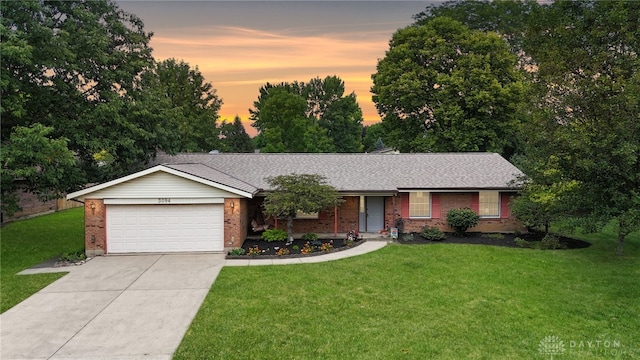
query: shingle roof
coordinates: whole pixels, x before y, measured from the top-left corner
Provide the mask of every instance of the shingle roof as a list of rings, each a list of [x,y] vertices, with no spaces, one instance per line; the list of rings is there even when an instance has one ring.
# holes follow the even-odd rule
[[[424,153],[402,154],[256,154],[196,154],[190,153],[174,155],[159,155],[151,165],[164,165],[205,179],[248,191],[252,189],[270,190],[266,178],[279,175],[311,173],[325,176],[329,184],[344,192],[357,192],[394,191],[404,189],[462,190],[467,189],[507,189],[511,188],[509,183],[523,173],[497,153]]]
[[[164,166],[211,181],[225,185],[233,188],[251,193],[255,193],[259,189],[254,186],[234,177],[202,164],[167,164]]]

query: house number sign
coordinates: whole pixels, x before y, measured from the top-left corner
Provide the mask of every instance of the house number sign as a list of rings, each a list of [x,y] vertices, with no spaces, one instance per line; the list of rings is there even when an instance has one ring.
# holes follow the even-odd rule
[[[171,203],[171,199],[169,198],[158,198],[158,203],[161,204],[167,204]]]

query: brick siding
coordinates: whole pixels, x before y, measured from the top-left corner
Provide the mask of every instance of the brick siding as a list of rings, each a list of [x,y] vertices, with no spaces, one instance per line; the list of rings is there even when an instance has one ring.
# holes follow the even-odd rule
[[[475,193],[439,193],[440,203],[440,217],[435,219],[435,215],[428,219],[413,219],[407,218],[403,219],[405,232],[419,232],[424,225],[434,226],[444,231],[451,232],[454,230],[447,224],[446,217],[447,213],[450,209],[465,208],[473,208],[472,204]],[[468,229],[472,232],[526,232],[526,228],[509,212],[507,218],[482,218],[476,227]],[[397,201],[401,201],[402,197],[397,197]]]
[[[225,249],[241,247],[247,235],[249,226],[248,205],[248,201],[245,199],[225,199],[224,206],[224,245]]]
[[[333,233],[335,228],[335,217],[333,209],[321,212],[318,219],[294,219],[294,232],[299,233]],[[345,202],[338,207],[337,211],[338,233],[345,233],[352,230],[358,230],[359,197],[353,196],[344,197]],[[278,221],[278,228],[286,230],[286,220],[282,219]]]
[[[84,208],[85,222],[85,251],[88,256],[100,256],[107,253],[106,240],[106,207],[102,199],[86,199]]]

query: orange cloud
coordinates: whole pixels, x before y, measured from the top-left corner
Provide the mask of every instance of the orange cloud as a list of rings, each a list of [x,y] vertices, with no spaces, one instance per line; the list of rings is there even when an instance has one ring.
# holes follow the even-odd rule
[[[267,31],[243,27],[221,26],[206,26],[194,28],[184,28],[172,31],[170,35],[153,36],[151,45],[154,49],[154,55],[157,59],[176,58],[186,61],[193,67],[197,66],[207,81],[211,83],[224,102],[220,114],[222,119],[232,120],[237,114],[248,124],[249,109],[257,99],[260,87],[268,82],[277,83],[284,81],[307,81],[312,78],[337,75],[344,81],[347,93],[355,92],[367,123],[380,121],[371,98],[371,76],[376,70],[377,59],[382,58],[388,46],[389,32],[376,30],[369,31],[317,33],[318,27],[287,29],[276,31]],[[252,135],[256,131],[248,127]]]

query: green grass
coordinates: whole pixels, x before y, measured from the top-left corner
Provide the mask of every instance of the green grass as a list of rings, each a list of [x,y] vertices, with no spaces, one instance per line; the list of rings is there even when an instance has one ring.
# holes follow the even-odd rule
[[[0,230],[0,312],[4,312],[64,275],[66,273],[59,273],[28,275],[17,275],[17,273],[66,252],[74,251],[84,247],[84,233],[83,208],[76,208],[26,220],[18,221],[4,225]]]
[[[549,359],[551,355],[539,353],[540,341],[549,336],[558,336],[565,345],[565,353],[553,357],[559,359],[638,358],[640,352],[640,233],[629,236],[622,259],[615,256],[615,235],[603,233],[593,237],[595,244],[587,249],[546,251],[486,246],[447,244],[425,245],[390,245],[379,251],[354,258],[316,264],[252,267],[225,267],[215,282],[175,355],[175,359],[430,359]],[[587,342],[610,341],[610,347],[587,347]]]

